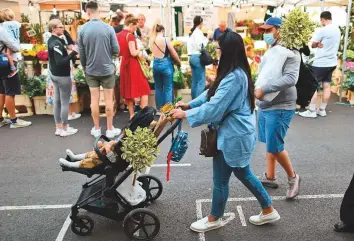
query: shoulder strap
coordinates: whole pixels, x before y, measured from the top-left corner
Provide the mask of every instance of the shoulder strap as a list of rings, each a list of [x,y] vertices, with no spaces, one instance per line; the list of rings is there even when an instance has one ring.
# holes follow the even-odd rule
[[[4,44],[0,51],[0,54],[5,50],[7,46]]]
[[[165,52],[160,49],[160,47],[155,43],[157,42],[154,42],[155,46],[159,49],[159,51],[165,55]]]

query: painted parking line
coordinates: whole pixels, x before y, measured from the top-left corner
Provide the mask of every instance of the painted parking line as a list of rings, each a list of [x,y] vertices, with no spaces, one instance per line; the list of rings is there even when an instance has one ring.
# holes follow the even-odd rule
[[[68,228],[69,228],[70,224],[71,224],[71,220],[70,218],[71,212],[67,217],[57,237],[55,240],[56,241],[63,241]]]
[[[344,194],[321,194],[319,195],[300,195],[295,198],[296,201],[296,199],[301,200],[322,199],[330,199],[343,198]],[[199,219],[203,218],[202,207],[202,203],[211,203],[212,199],[197,199],[196,202],[196,209],[197,217],[198,221]],[[228,201],[231,202],[245,202],[256,201],[258,200],[254,197],[247,197],[243,198],[229,198]],[[237,206],[237,208],[241,222],[242,226],[247,226],[246,222],[241,206]],[[273,200],[286,200],[286,196],[271,196],[272,201]],[[204,233],[199,233],[199,241],[206,241]]]
[[[0,211],[18,210],[34,210],[51,209],[64,209],[69,208],[73,205],[71,204],[66,204],[62,205],[39,205],[21,206],[0,206]]]
[[[167,164],[154,164],[150,167],[147,167],[145,171],[145,174],[149,174],[151,170],[152,167],[167,167]],[[171,163],[170,166],[173,167],[189,167],[192,165],[189,163]]]

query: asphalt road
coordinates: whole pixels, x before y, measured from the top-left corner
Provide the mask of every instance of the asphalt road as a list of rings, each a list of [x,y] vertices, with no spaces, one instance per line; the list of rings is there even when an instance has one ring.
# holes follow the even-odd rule
[[[331,241],[354,240],[354,234],[337,234],[332,230],[333,225],[339,218],[340,197],[328,198],[330,194],[343,194],[354,172],[354,108],[330,105],[328,118],[304,119],[296,116],[289,131],[286,146],[289,152],[297,173],[302,177],[301,194],[305,198],[290,202],[275,199],[274,204],[281,216],[281,220],[275,224],[258,227],[253,226],[246,220],[252,215],[257,214],[260,210],[258,203],[244,198],[253,197],[234,176],[230,185],[230,198],[235,198],[227,204],[226,212],[234,218],[223,228],[201,235],[191,232],[188,226],[197,219],[197,213],[204,215],[208,214],[210,207],[210,201],[200,199],[211,199],[212,177],[211,161],[198,155],[200,128],[192,129],[185,125],[183,129],[189,132],[190,143],[188,152],[182,162],[191,166],[172,167],[171,180],[167,183],[165,179],[165,167],[153,167],[150,173],[160,178],[164,185],[164,191],[161,197],[148,208],[157,214],[161,222],[161,230],[155,241],[229,241],[233,240],[252,241],[284,240],[295,241]],[[80,119],[71,122],[72,126],[79,128],[79,134],[64,139],[54,136],[53,121],[52,116],[36,116],[29,118],[34,123],[30,128],[12,130],[6,127],[0,129],[0,241],[50,241],[54,240],[77,241],[102,241],[129,240],[125,237],[121,224],[92,214],[88,214],[95,220],[95,227],[90,237],[80,237],[62,227],[70,211],[68,208],[20,210],[2,210],[5,205],[15,207],[37,205],[64,205],[74,203],[80,194],[81,185],[88,179],[83,175],[61,171],[57,160],[65,155],[65,149],[69,148],[78,153],[90,150],[93,144],[93,139],[89,133],[93,123],[87,114]],[[258,144],[252,162],[254,173],[259,174],[265,170],[264,145]],[[278,174],[282,184],[277,190],[268,190],[272,196],[280,197],[285,195],[286,187],[286,175],[279,166]],[[155,164],[166,164],[166,155],[171,141],[167,140],[161,146],[161,154]],[[115,116],[115,127],[123,127],[128,118],[126,113]],[[242,209],[246,222],[242,223],[238,209]],[[57,239],[61,230],[64,235],[62,239]],[[201,205],[199,212],[197,206],[199,201]]]

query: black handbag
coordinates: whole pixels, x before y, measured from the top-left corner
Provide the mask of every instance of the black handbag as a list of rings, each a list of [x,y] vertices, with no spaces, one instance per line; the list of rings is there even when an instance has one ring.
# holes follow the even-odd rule
[[[201,131],[201,136],[200,151],[200,155],[202,155],[206,157],[216,157],[218,153],[217,144],[218,133],[217,129],[214,125],[210,124],[209,123],[208,128],[207,128]],[[223,117],[224,118],[220,121],[219,126],[221,125],[221,124],[232,111],[231,111]]]
[[[299,75],[298,81],[296,85],[297,93],[297,99],[296,103],[301,106],[307,106],[310,102],[314,94],[317,90],[319,84],[317,78],[311,65],[303,63],[302,57],[301,56],[301,61]]]
[[[202,66],[206,66],[212,64],[214,61],[209,52],[204,48],[203,43],[202,45],[200,59],[201,64]]]

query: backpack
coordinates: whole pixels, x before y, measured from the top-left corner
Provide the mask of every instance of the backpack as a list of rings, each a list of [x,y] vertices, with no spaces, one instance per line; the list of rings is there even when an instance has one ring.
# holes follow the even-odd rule
[[[2,52],[6,49],[6,45],[4,45],[2,49],[0,51],[0,77],[5,77],[9,75],[10,71],[10,67],[9,60],[7,56],[8,55],[3,54]]]
[[[308,106],[314,94],[317,90],[318,86],[318,83],[317,78],[311,65],[303,63],[302,55],[301,58],[300,68],[298,81],[296,85],[297,93],[297,99],[296,103],[301,106]]]

